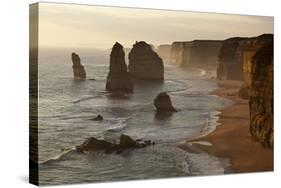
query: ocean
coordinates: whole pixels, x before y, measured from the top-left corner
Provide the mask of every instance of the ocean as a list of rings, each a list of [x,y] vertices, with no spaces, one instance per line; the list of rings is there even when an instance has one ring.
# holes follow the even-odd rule
[[[218,87],[216,83],[208,80],[205,70],[182,68],[165,62],[165,83],[154,83],[150,81],[137,82],[133,93],[116,98],[105,90],[106,77],[109,69],[109,58],[110,50],[41,48],[39,48],[39,123],[38,128],[39,136],[39,185],[50,185],[108,181],[119,181],[139,179],[147,179],[225,174],[229,164],[227,159],[220,159],[203,152],[188,152],[178,148],[178,144],[187,139],[193,139],[213,131],[217,125],[218,115],[220,110],[232,103],[228,100],[209,93]],[[134,150],[127,150],[119,154],[105,154],[101,152],[94,152],[86,154],[82,154],[75,151],[74,147],[82,143],[89,137],[94,137],[114,142],[118,140],[120,134],[126,134],[135,139],[151,139],[156,145]],[[174,107],[179,111],[168,116],[156,116],[153,102],[154,98],[163,90],[169,93]],[[71,55],[72,51],[78,53],[87,73],[87,81],[78,81],[73,79]],[[95,121],[89,120],[99,114],[104,117],[104,121]]]

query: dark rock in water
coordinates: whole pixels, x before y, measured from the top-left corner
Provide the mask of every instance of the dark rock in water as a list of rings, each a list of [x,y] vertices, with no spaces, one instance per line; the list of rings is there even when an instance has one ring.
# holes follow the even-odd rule
[[[238,92],[238,96],[243,99],[249,99],[250,93],[250,88],[244,84],[243,84],[241,88],[240,88]]]
[[[137,142],[130,137],[126,135],[122,134],[121,134],[120,138],[120,142],[119,144],[121,148],[136,148],[137,146]]]
[[[89,151],[106,150],[111,148],[115,145],[111,143],[103,140],[99,140],[93,137],[92,137],[88,139],[81,145],[76,147],[76,149],[79,149],[79,151]]]
[[[139,42],[137,42],[134,44],[132,49],[129,54],[129,67],[128,65],[130,75],[134,78],[138,79],[151,80],[164,80],[164,67],[162,59],[161,59],[157,53],[153,51],[152,46],[143,41]]]
[[[79,152],[83,153],[85,151],[103,151],[107,154],[113,153],[114,152],[117,154],[121,153],[123,150],[128,149],[136,149],[145,147],[152,144],[151,140],[147,140],[146,143],[141,143],[134,140],[130,137],[126,135],[122,134],[121,136],[120,134],[119,142],[118,144],[105,141],[106,140],[100,140],[93,137],[90,138],[86,140],[83,144],[76,146],[76,150]]]
[[[170,97],[166,92],[162,92],[164,93],[160,93],[156,98],[155,97],[154,104],[158,113],[172,112],[176,112],[177,111],[172,105]]]
[[[268,42],[263,44],[261,48],[257,51],[253,57],[251,62],[250,73],[251,83],[250,87],[251,89],[249,101],[250,117],[250,130],[252,137],[261,142],[263,146],[273,148],[274,142],[274,138],[273,113],[274,109],[273,106],[274,102],[273,91],[273,55],[273,34]]]
[[[72,53],[71,58],[72,58],[73,66],[72,65],[73,71],[74,79],[80,79],[84,80],[86,77],[86,73],[83,65],[81,65],[81,61],[79,55],[75,53]]]
[[[102,121],[103,120],[103,116],[102,116],[99,114],[94,118],[90,120],[97,121]]]
[[[117,91],[118,92],[124,92],[128,93],[133,92],[133,85],[130,78],[129,74],[127,70],[127,66],[125,62],[125,54],[123,48],[123,46],[117,42],[116,42],[113,47],[110,56],[110,65],[109,72],[107,77],[106,88],[107,91],[113,92]]]

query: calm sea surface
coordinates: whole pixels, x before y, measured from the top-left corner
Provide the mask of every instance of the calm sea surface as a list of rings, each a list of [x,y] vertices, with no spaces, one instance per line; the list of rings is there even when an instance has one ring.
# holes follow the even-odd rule
[[[163,84],[148,82],[137,83],[133,94],[128,94],[121,98],[112,98],[110,94],[105,91],[105,85],[109,64],[109,51],[104,51],[85,49],[74,49],[79,54],[87,74],[87,78],[96,80],[77,81],[73,80],[72,65],[70,55],[73,49],[41,49],[39,53],[39,156],[40,163],[39,168],[39,179],[41,185],[89,182],[129,180],[136,179],[160,178],[205,175],[224,174],[227,161],[211,156],[205,153],[189,153],[178,148],[178,143],[189,138],[195,138],[214,129],[216,125],[218,111],[230,103],[229,101],[214,95],[207,94],[217,88],[216,83],[208,81],[203,70],[192,70],[188,71],[165,63],[165,80]],[[101,152],[95,152],[87,154],[79,154],[72,148],[84,142],[90,136],[115,142],[122,133],[129,135],[135,139],[141,138],[150,139],[156,142],[155,146],[148,147],[141,149],[124,151],[120,154],[105,154]],[[180,111],[167,117],[156,117],[153,102],[156,95],[164,91],[168,92],[174,105]],[[98,122],[90,121],[96,114],[101,114],[105,120]]]

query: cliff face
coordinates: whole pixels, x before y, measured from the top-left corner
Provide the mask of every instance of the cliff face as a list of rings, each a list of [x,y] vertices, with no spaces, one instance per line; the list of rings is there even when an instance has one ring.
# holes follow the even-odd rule
[[[244,83],[244,88],[250,87],[251,67],[251,61],[253,56],[262,45],[267,42],[272,38],[272,34],[265,34],[257,37],[245,38],[239,38],[239,37],[227,39],[224,41],[220,50],[217,66],[217,79],[222,80],[244,80],[245,84]]]
[[[271,34],[265,34],[257,37],[250,38],[243,43],[241,48],[243,49],[243,53],[241,58],[243,62],[243,68],[244,82],[246,86],[250,86],[251,85],[252,65],[252,58],[261,47],[264,44],[269,42],[273,40],[273,35]]]
[[[129,54],[129,72],[132,77],[138,79],[159,80],[163,80],[164,78],[164,68],[162,60],[158,55],[157,53],[153,51],[152,46],[143,41],[140,42],[137,42],[134,44],[132,49]]]
[[[273,147],[273,100],[273,36],[270,40],[263,44],[261,48],[256,52],[249,64],[250,72],[250,84],[251,89],[249,102],[250,112],[250,131],[252,136],[259,141],[266,147]],[[257,44],[257,41],[254,43]]]
[[[158,55],[162,58],[164,62],[168,62],[170,61],[171,51],[171,45],[167,44],[162,44],[164,45],[159,45],[157,49],[157,51]]]
[[[195,41],[183,42],[175,42],[172,44],[171,53],[171,62],[180,65],[184,67],[193,67],[207,69],[205,70],[211,69],[215,69],[217,60],[222,41],[212,40],[193,40]]]
[[[86,73],[83,65],[81,65],[81,61],[79,55],[75,53],[72,53],[71,58],[72,58],[73,66],[72,65],[73,71],[74,79],[85,79],[86,77]]]
[[[111,92],[117,91],[126,92],[132,92],[133,90],[133,85],[130,79],[130,78],[129,74],[127,70],[127,66],[125,62],[125,54],[123,48],[123,46],[117,42],[116,42],[113,47],[110,56],[110,64],[108,76],[107,75],[106,90],[107,90]]]
[[[170,56],[170,62],[177,65],[181,65],[183,61],[184,46],[184,42],[173,42],[172,44]]]
[[[237,38],[231,38],[223,41],[219,54],[217,64],[217,79],[222,80],[243,80],[243,61],[241,61],[241,59],[243,52],[243,48],[241,48],[243,43],[248,38],[241,38],[235,37]]]

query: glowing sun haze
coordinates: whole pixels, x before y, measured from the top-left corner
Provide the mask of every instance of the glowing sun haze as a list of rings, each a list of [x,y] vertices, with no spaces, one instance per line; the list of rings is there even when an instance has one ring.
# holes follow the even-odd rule
[[[207,13],[176,11],[172,11],[145,9],[110,7],[47,3],[40,3],[39,8],[39,46],[44,47],[73,47],[102,48],[110,48],[116,40],[126,47],[131,47],[137,41],[143,40],[154,45],[165,44],[169,44],[175,41],[188,41],[198,39],[203,39],[220,40],[236,36],[246,37],[255,36],[265,33],[273,33],[273,17],[236,15],[226,14]]]

